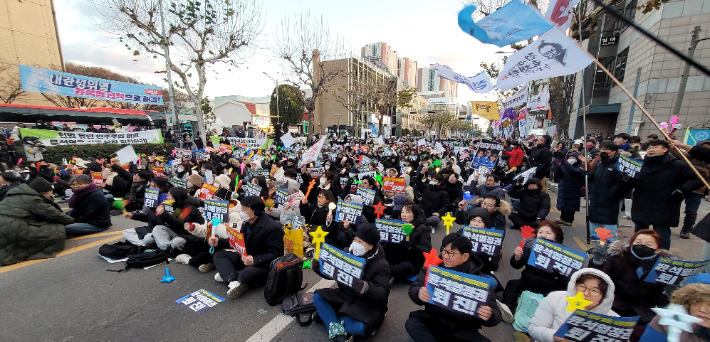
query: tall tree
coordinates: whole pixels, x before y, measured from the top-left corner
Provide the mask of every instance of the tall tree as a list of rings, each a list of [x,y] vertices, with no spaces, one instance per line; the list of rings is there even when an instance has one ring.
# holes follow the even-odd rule
[[[283,65],[283,77],[290,83],[299,89],[303,86],[307,87],[311,93],[309,98],[304,91],[299,92],[308,113],[308,135],[314,135],[314,120],[316,101],[327,89],[333,87],[333,82],[336,78],[345,74],[346,70],[334,66],[326,67],[324,60],[332,60],[344,57],[347,51],[342,41],[335,36],[331,35],[329,28],[322,16],[319,18],[311,17],[310,12],[304,12],[292,19],[285,18],[275,33],[273,39],[272,51],[281,61]]]
[[[280,122],[287,125],[297,125],[301,123],[303,119],[304,103],[301,95],[301,90],[292,85],[286,84],[281,84],[272,91],[270,103],[270,113],[273,115],[279,114],[280,118]],[[277,119],[273,118],[271,120],[272,124],[277,123]],[[276,92],[278,88],[278,112],[277,109],[277,99]]]
[[[24,95],[24,91],[22,89],[21,80],[18,72],[16,72],[14,65],[12,67],[4,61],[0,61],[0,101],[4,103],[11,103]]]
[[[155,58],[166,58],[165,47],[169,46],[170,54],[169,69],[178,76],[177,85],[183,87],[193,102],[202,139],[206,141],[204,113],[202,111],[202,101],[207,80],[208,69],[218,64],[225,64],[231,68],[240,66],[254,49],[254,45],[263,28],[261,13],[261,3],[257,0],[166,0],[167,8],[161,8],[164,0],[90,0],[101,14],[109,31],[116,35],[129,51],[138,56],[144,53]],[[165,22],[160,21],[164,11]]]

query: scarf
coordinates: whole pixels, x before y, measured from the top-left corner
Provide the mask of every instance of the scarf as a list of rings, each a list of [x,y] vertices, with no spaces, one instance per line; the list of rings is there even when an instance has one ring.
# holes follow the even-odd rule
[[[97,186],[92,183],[82,189],[74,191],[72,197],[68,200],[68,204],[70,208],[74,209],[77,202],[82,200],[86,197],[93,192],[97,190]]]

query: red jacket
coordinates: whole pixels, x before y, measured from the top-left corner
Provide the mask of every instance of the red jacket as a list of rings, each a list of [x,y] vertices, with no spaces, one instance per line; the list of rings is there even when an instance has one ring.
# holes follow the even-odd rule
[[[511,151],[504,151],[504,154],[510,156],[509,162],[508,162],[510,167],[513,168],[513,167],[517,168],[522,164],[523,156],[523,152],[521,148],[520,147],[516,147]]]

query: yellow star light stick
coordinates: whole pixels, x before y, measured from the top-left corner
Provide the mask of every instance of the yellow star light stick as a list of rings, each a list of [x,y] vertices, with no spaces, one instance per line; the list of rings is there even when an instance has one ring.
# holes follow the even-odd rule
[[[312,243],[316,246],[314,258],[317,260],[319,259],[319,255],[320,249],[322,243],[325,242],[325,236],[328,235],[328,232],[323,231],[321,226],[318,226],[316,231],[308,233],[312,236]]]
[[[574,296],[570,297],[566,297],[566,298],[569,303],[566,309],[566,311],[574,311],[578,309],[583,310],[590,304],[593,302],[589,301],[584,298],[584,293],[582,292],[576,292],[578,293]]]
[[[451,226],[452,227],[455,220],[455,217],[451,216],[451,213],[449,212],[443,217],[444,225],[446,228],[446,234],[448,235],[450,231]]]

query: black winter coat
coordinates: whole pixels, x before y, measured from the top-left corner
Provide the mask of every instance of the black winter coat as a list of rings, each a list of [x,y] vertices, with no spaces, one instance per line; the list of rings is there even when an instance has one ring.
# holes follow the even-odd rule
[[[339,316],[347,316],[365,324],[365,335],[371,334],[382,324],[385,314],[388,310],[388,298],[390,291],[389,283],[390,279],[390,267],[385,258],[383,247],[378,244],[361,257],[366,259],[364,271],[361,279],[368,283],[368,290],[364,295],[347,286],[337,282],[338,288],[318,289],[315,293],[320,295],[327,301],[333,305]],[[319,262],[313,261],[313,271],[325,278],[320,272]]]
[[[67,213],[73,217],[76,223],[88,223],[100,228],[109,228],[112,224],[108,204],[101,188],[99,188],[75,203],[74,208]]]
[[[551,167],[552,161],[552,155],[551,151],[550,146],[546,144],[547,145],[539,145],[534,147],[529,153],[530,163],[531,167],[537,167],[535,174],[535,178],[541,179],[548,176]]]
[[[245,240],[246,253],[254,258],[254,267],[269,268],[271,262],[277,258],[284,255],[283,229],[281,225],[273,220],[263,212],[252,224],[245,220],[242,224],[240,233],[244,234]],[[219,239],[218,248],[225,249],[231,248],[227,239]]]
[[[450,203],[448,194],[445,190],[443,185],[426,184],[422,183],[420,189],[422,195],[421,206],[427,217],[430,217],[433,213],[438,212],[441,217],[446,213],[446,205]]]
[[[401,243],[382,243],[385,253],[386,259],[390,265],[396,265],[406,261],[410,262],[418,269],[422,268],[424,261],[423,252],[429,252],[432,248],[431,238],[429,229],[424,222],[424,217],[421,216],[414,219],[411,223],[414,227],[409,237],[409,241],[404,241]]]
[[[596,162],[589,175],[589,190],[588,190],[590,205],[588,209],[590,222],[602,224],[614,225],[618,224],[618,218],[620,207],[620,202],[624,197],[624,193],[619,193],[622,183],[621,173],[617,169],[617,165],[619,156],[615,155],[614,157]]]
[[[322,229],[329,233],[326,237],[326,242],[333,245],[339,245],[337,238],[339,227],[338,222],[335,222],[335,210],[333,210],[333,219],[328,226],[327,221],[327,217],[329,209],[327,204],[321,207],[318,207],[317,203],[308,203],[304,204],[299,202],[300,213],[305,219],[306,223],[312,226],[322,226]]]
[[[463,185],[459,180],[455,183],[451,183],[447,180],[444,180],[444,186],[445,190],[448,194],[448,200],[447,204],[460,202],[463,198]]]
[[[503,188],[498,185],[488,186],[484,184],[478,186],[477,180],[472,180],[470,186],[470,190],[471,194],[477,195],[481,197],[486,197],[484,196],[492,195],[497,197],[501,199],[505,199],[506,192]]]
[[[683,197],[673,193],[678,189],[684,193],[689,193],[700,187],[702,183],[688,166],[682,161],[667,153],[663,156],[651,157],[647,156],[641,169],[639,181],[632,180],[631,184],[636,186],[633,195],[632,217],[633,221],[656,226],[675,227],[679,225],[680,209]]]
[[[490,340],[478,332],[482,327],[492,327],[500,323],[502,317],[497,305],[495,295],[493,289],[489,290],[486,305],[491,308],[492,314],[487,322],[475,317],[461,313],[454,312],[427,302],[421,301],[418,296],[419,289],[424,286],[427,269],[423,267],[416,280],[411,286],[409,290],[409,297],[416,305],[424,305],[424,310],[415,311],[410,313],[410,317],[418,317],[427,322],[427,326],[431,329],[435,329],[442,334],[453,337],[459,341],[470,341],[481,342]],[[482,273],[483,266],[483,262],[472,254],[467,261],[451,270],[483,277],[487,275]]]
[[[529,219],[534,219],[539,218],[544,219],[549,214],[550,208],[550,199],[547,193],[539,189],[535,190],[531,190],[524,188],[517,184],[513,184],[509,190],[510,197],[520,199],[520,204],[518,208],[518,213],[523,217]],[[534,183],[541,187],[539,180],[533,178],[527,184]]]
[[[521,278],[532,292],[541,294],[546,296],[549,292],[566,290],[569,280],[569,278],[556,271],[549,273],[527,264],[536,238],[532,237],[527,240],[523,248],[523,254],[519,260],[516,260],[514,253],[511,257],[510,264],[514,269],[524,268],[521,274]]]
[[[189,222],[201,224],[205,224],[205,218],[199,213],[198,207],[200,204],[198,200],[193,197],[189,197],[185,202],[180,205],[180,208],[174,208],[174,212],[172,213],[165,211],[157,217],[168,227],[174,232],[179,235],[192,235],[184,229],[184,223]],[[179,209],[180,213],[174,213]]]
[[[582,188],[584,184],[583,174],[583,170],[579,167],[572,166],[564,159],[564,155],[560,155],[555,160],[557,167],[555,170],[555,179],[559,179],[557,202],[556,206],[559,211],[564,212],[576,212],[580,210],[580,199],[582,196]]]

